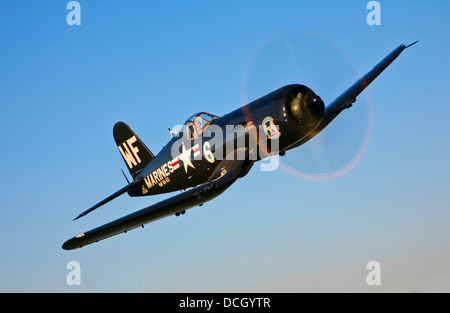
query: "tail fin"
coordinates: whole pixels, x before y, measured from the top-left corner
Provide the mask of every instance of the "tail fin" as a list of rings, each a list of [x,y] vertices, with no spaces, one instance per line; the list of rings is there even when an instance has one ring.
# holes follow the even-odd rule
[[[130,173],[134,179],[138,175],[140,171],[148,165],[155,157],[152,153],[139,138],[128,125],[122,122],[117,122],[114,127],[113,132],[114,138],[120,152],[128,168]]]

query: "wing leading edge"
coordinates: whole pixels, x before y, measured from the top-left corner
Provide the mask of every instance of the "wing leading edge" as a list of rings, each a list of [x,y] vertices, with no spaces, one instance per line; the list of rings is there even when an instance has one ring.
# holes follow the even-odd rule
[[[322,119],[312,131],[300,141],[295,144],[295,146],[299,146],[312,138],[322,130],[339,114],[345,109],[350,108],[355,101],[357,96],[395,60],[405,49],[417,43],[417,41],[407,46],[404,44],[400,45],[389,54],[367,73],[357,81],[349,88],[326,107],[325,113]]]
[[[218,196],[234,183],[245,171],[245,161],[230,161],[223,166],[216,177],[208,182],[175,196],[152,205],[99,227],[79,235],[70,239],[63,244],[62,248],[66,250],[72,250],[107,238],[140,227],[147,223],[163,218],[204,203]]]

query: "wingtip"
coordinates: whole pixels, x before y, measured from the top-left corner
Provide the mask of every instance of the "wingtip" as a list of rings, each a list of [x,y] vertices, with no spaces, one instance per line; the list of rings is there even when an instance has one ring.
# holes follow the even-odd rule
[[[84,217],[84,214],[80,214],[80,215],[73,219],[72,221],[74,221],[82,217],[83,215]]]
[[[414,45],[419,42],[418,40],[406,46],[405,45],[405,49]]]

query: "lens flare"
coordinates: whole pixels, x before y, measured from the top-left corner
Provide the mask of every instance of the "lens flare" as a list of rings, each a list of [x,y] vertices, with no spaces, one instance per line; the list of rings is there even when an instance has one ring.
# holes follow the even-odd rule
[[[299,65],[295,57],[295,51],[293,48],[289,37],[296,36],[295,41],[299,37],[309,44],[305,49],[312,49],[315,40],[328,47],[330,51],[336,53],[350,64],[357,78],[355,80],[362,76],[355,63],[346,51],[345,51],[338,45],[329,39],[319,34],[309,32],[291,31],[275,34],[268,37],[259,44],[248,60],[244,69],[241,88],[241,100],[243,105],[249,103],[249,83],[251,74],[254,69],[255,61],[266,51],[273,52],[274,47],[279,49],[275,44],[282,42],[282,45],[286,50],[292,64],[292,68],[295,69],[297,78],[301,77],[299,69]],[[363,138],[356,152],[351,159],[339,168],[325,173],[315,173],[308,171],[301,170],[294,166],[288,164],[280,159],[279,163],[279,167],[288,174],[298,178],[310,181],[320,181],[333,180],[346,174],[352,170],[361,160],[368,148],[373,128],[373,112],[371,96],[366,89],[365,95],[358,98],[359,106],[364,105],[363,97],[366,101],[367,111],[367,121]],[[250,110],[244,108],[243,111],[246,117],[247,121],[253,121]],[[276,66],[276,60],[274,60],[270,66]],[[302,83],[309,84],[306,82],[297,82],[294,83]]]

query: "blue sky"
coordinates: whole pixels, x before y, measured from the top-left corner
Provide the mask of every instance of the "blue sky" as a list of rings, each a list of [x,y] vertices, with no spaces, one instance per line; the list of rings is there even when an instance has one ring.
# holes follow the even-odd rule
[[[449,107],[446,95],[449,86],[449,3],[445,1],[381,1],[381,26],[369,26],[366,21],[368,1],[135,1],[81,1],[81,26],[68,26],[66,21],[68,1],[6,1],[0,3],[0,128],[3,140],[0,160],[3,165],[0,175],[1,238],[0,291],[87,292],[117,291],[164,292],[435,291],[450,291],[450,226]],[[286,84],[297,83],[307,85],[329,103],[398,45],[418,40],[419,44],[406,50],[359,98],[354,107],[342,113],[322,134],[303,146],[287,153],[281,160],[304,174],[302,178],[285,171],[261,172],[258,166],[220,197],[177,218],[170,217],[137,230],[73,251],[62,251],[61,244],[70,237],[164,199],[166,195],[138,198],[120,197],[81,220],[71,222],[76,215],[127,184],[119,170],[125,166],[112,138],[112,127],[118,120],[128,123],[155,154],[171,138],[167,128],[184,122],[191,114],[202,110],[221,116]],[[381,264],[382,286],[371,287],[366,284],[366,263],[375,260]],[[73,259],[81,264],[81,286],[66,285],[66,264]],[[331,176],[326,173],[338,171],[359,152],[366,137],[369,144],[351,171]],[[325,178],[317,182],[307,176],[319,174]]]

